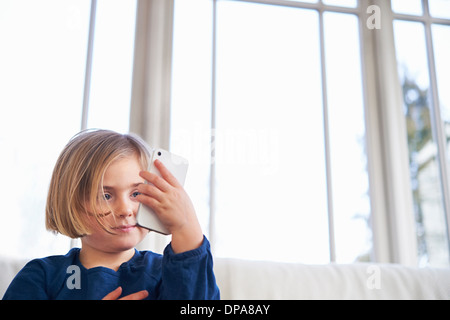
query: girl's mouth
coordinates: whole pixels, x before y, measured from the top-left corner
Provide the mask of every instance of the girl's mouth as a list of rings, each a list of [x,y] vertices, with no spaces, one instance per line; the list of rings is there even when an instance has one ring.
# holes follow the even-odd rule
[[[129,224],[127,225],[123,225],[115,227],[113,229],[118,231],[121,232],[129,232],[133,230],[135,229],[133,228],[137,228],[136,227],[135,223],[134,225]]]

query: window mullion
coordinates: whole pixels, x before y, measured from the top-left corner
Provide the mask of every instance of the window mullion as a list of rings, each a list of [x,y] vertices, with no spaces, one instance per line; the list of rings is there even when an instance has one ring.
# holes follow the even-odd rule
[[[90,93],[92,70],[93,52],[95,31],[96,13],[97,4],[97,0],[91,0],[91,4],[90,21],[89,28],[88,41],[86,61],[86,66],[84,88],[84,92],[82,109],[82,113],[81,130],[87,129],[88,116],[89,110],[89,105]]]
[[[392,261],[392,254],[390,246],[390,237],[388,217],[386,212],[388,207],[385,191],[386,178],[385,171],[385,167],[383,155],[382,128],[378,106],[376,70],[377,70],[375,46],[374,38],[376,31],[367,28],[367,21],[362,17],[367,17],[367,8],[374,3],[369,0],[361,0],[360,5],[359,25],[360,33],[361,67],[363,92],[366,135],[367,157],[367,167],[369,178],[369,184],[371,215],[370,221],[372,233],[372,240],[373,246],[371,254],[371,260],[375,262],[384,263],[388,263]]]
[[[408,146],[406,134],[406,125],[402,108],[401,88],[397,73],[392,71],[397,69],[397,65],[395,49],[392,11],[390,5],[390,1],[380,0],[373,0],[372,3],[380,8],[381,16],[381,30],[367,30],[373,38],[373,63],[372,76],[376,92],[371,105],[376,108],[379,119],[379,131],[382,154],[380,159],[383,170],[383,180],[386,214],[379,220],[380,224],[375,230],[374,238],[389,237],[389,258],[391,262],[414,266],[417,265],[417,256],[413,205],[408,156]],[[375,205],[376,199],[372,199],[372,205]],[[381,239],[381,243],[385,243],[385,239]],[[379,211],[385,209],[381,207]]]
[[[325,56],[325,43],[323,11],[319,11],[320,46],[321,58],[322,88],[323,119],[324,127],[324,141],[326,170],[327,192],[328,225],[329,239],[329,248],[330,262],[336,262],[335,234],[334,222],[333,199],[332,177],[331,166],[331,162],[329,129],[328,108],[327,85],[326,65]]]
[[[216,231],[215,227],[216,207],[216,164],[215,160],[216,154],[215,155],[216,132],[216,55],[217,45],[216,41],[217,33],[217,0],[213,0],[212,5],[212,55],[211,78],[211,129],[210,136],[211,134],[210,147],[210,169],[209,192],[209,238],[213,252],[216,244]]]
[[[85,76],[83,96],[82,113],[81,126],[81,130],[86,130],[87,128],[89,109],[89,104],[91,84],[92,72],[93,52],[94,44],[95,28],[96,18],[97,0],[91,0],[91,4],[90,17],[88,39],[87,51],[85,69]],[[72,248],[80,246],[80,239],[71,239],[70,244],[70,248]]]

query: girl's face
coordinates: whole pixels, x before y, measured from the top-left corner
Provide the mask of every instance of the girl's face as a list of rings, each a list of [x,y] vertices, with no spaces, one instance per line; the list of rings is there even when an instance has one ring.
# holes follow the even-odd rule
[[[92,228],[92,233],[83,237],[82,240],[83,245],[87,245],[101,251],[112,253],[128,250],[135,247],[145,236],[149,231],[136,225],[136,215],[139,207],[139,203],[136,199],[138,185],[145,182],[138,174],[142,170],[136,154],[114,161],[107,169],[104,176],[103,185],[103,190],[100,190],[100,195],[104,194],[98,201],[103,213],[101,216],[102,222],[111,233],[106,232],[98,223],[95,217],[90,217]]]

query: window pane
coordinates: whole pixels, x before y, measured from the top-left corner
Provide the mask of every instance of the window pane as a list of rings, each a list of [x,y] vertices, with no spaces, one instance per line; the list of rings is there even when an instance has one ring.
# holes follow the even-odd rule
[[[74,134],[80,130],[87,39],[90,8],[90,1],[72,0],[12,0],[0,2],[0,90],[0,148],[2,152],[0,159],[0,175],[2,179],[0,194],[1,211],[0,218],[5,227],[0,234],[0,254],[28,257],[33,257],[65,252],[69,249],[69,239],[61,236],[56,237],[45,230],[45,205],[49,183],[54,164],[63,147]]]
[[[323,3],[327,5],[339,6],[343,7],[347,7],[356,8],[358,4],[357,1],[358,0],[323,0]]]
[[[450,90],[447,89],[450,88],[450,62],[448,58],[450,55],[450,26],[438,25],[433,25],[432,28],[433,39],[438,85],[439,96],[440,100],[441,114],[444,122],[450,124]]]
[[[327,210],[321,89],[319,37],[318,30],[318,16],[317,11],[245,3],[218,1],[217,98],[216,164],[217,170],[216,255],[242,258],[319,263],[329,261]]]
[[[430,14],[434,17],[450,19],[450,1],[448,0],[429,0],[429,4]]]
[[[127,133],[129,126],[129,117],[131,93],[131,85],[133,61],[136,7],[136,1],[124,0],[99,0],[97,4],[92,73],[88,127],[109,129]]]
[[[354,15],[326,12],[324,16],[326,61],[331,157],[331,163],[336,249],[337,262],[348,263],[358,260],[368,260],[371,252],[371,232],[369,226],[370,208],[365,137],[365,125],[360,58],[360,52],[358,20]]]
[[[185,184],[185,188],[194,203],[197,215],[204,233],[208,236],[209,220],[210,147],[211,133],[211,107],[212,27],[212,2],[208,0],[181,0],[175,2],[173,53],[171,100],[171,141],[170,147],[172,152],[182,155],[189,160],[189,169]]]
[[[450,91],[447,89],[450,88],[450,62],[448,58],[450,55],[450,26],[438,25],[432,25],[432,29],[437,78],[441,115],[444,126],[444,131],[446,136],[447,160],[450,166]],[[450,172],[449,177],[450,179]]]
[[[392,10],[396,13],[404,14],[417,15],[422,15],[423,13],[422,0],[391,0],[391,2]]]
[[[437,156],[437,146],[433,138],[429,101],[429,73],[428,69],[424,28],[421,23],[402,21],[394,21],[395,39],[400,80],[403,88],[404,103],[409,151],[410,170],[417,232],[419,264],[423,265],[430,264],[434,266],[448,266],[449,257],[440,177]]]

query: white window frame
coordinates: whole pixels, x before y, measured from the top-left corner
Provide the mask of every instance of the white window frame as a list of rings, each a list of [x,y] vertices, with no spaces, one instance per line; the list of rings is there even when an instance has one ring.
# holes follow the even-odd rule
[[[88,41],[86,59],[86,64],[85,77],[83,97],[82,111],[81,130],[87,129],[88,116],[89,112],[89,105],[91,84],[92,72],[93,52],[94,44],[95,26],[96,20],[97,0],[91,0],[90,18],[89,25]]]
[[[365,91],[366,113],[366,128],[368,148],[369,174],[372,214],[372,222],[374,257],[374,261],[396,263],[413,266],[417,266],[417,248],[412,195],[409,170],[408,147],[406,133],[406,126],[402,108],[401,86],[398,77],[393,28],[393,19],[390,1],[382,0],[362,0],[360,6],[366,8],[372,5],[379,6],[381,15],[381,29],[372,29],[362,26],[361,30],[363,58],[363,79]]]

